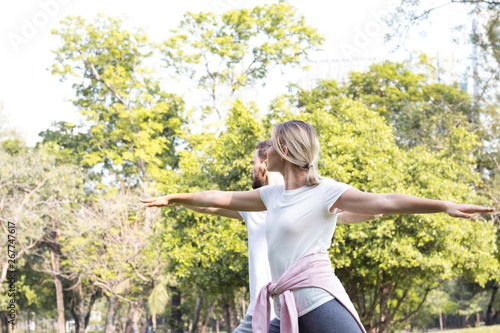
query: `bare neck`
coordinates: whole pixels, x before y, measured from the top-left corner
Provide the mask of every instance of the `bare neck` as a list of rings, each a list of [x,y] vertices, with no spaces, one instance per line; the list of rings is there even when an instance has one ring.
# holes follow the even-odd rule
[[[291,163],[285,163],[284,170],[285,190],[292,190],[297,189],[305,185],[305,179],[308,171],[303,169],[298,166]]]
[[[284,182],[283,177],[280,172],[272,172],[268,171],[267,174],[267,180],[265,185],[269,185],[280,184]]]

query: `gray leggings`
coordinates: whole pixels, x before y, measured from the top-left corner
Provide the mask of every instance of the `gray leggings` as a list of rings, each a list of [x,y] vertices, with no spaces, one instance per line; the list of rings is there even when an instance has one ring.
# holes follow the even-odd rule
[[[361,333],[362,331],[354,318],[346,308],[335,299],[333,299],[308,313],[298,318],[300,333]],[[280,321],[276,318],[270,322],[269,333],[280,333]]]

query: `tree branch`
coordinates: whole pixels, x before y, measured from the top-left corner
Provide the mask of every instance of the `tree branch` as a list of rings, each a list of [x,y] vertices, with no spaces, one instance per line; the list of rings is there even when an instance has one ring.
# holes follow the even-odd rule
[[[90,68],[95,79],[103,83],[113,94],[118,100],[119,102],[127,107],[127,104],[123,99],[118,93],[113,86],[112,86],[102,78],[102,77],[98,72],[95,67],[94,64],[89,61],[88,60],[88,56],[77,44],[77,50],[85,57],[84,61],[86,65]]]
[[[414,310],[409,313],[404,317],[394,321],[393,324],[396,324],[402,322],[406,320],[412,316],[419,311],[422,306],[425,302],[427,296],[431,289],[432,288],[426,288],[425,294],[422,300],[415,310]]]

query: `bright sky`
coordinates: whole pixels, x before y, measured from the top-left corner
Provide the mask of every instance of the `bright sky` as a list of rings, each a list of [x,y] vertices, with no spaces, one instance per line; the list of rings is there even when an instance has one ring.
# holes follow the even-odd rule
[[[244,0],[144,0],[140,1],[66,0],[8,0],[0,2],[0,101],[11,125],[21,131],[30,146],[39,140],[38,133],[48,128],[53,121],[69,121],[78,122],[79,114],[68,100],[75,97],[69,82],[61,82],[47,70],[55,60],[52,51],[59,47],[58,37],[51,35],[51,30],[59,27],[59,21],[67,16],[80,16],[92,20],[99,13],[127,18],[127,24],[136,27],[143,27],[151,38],[158,41],[168,38],[170,30],[175,28],[186,11],[210,11],[218,13],[228,10],[245,7],[249,8],[274,1]],[[358,0],[354,1],[336,0],[289,0],[306,18],[307,23],[317,28],[327,39],[322,53],[316,57],[330,58],[368,57],[382,59],[401,59],[407,57],[408,53],[392,54],[383,42],[384,27],[377,19],[384,12],[393,8],[397,0]],[[444,58],[459,57],[466,58],[471,46],[457,46],[451,42],[450,29],[453,25],[448,18],[453,17],[454,22],[463,22],[470,26],[464,12],[456,7],[449,6],[436,14],[426,28],[429,32],[426,37],[414,37],[408,43],[410,49],[423,51],[432,56],[439,55]],[[270,98],[284,92],[285,80],[279,78],[280,74],[275,74],[267,85]],[[440,3],[433,0],[423,0],[424,4]]]

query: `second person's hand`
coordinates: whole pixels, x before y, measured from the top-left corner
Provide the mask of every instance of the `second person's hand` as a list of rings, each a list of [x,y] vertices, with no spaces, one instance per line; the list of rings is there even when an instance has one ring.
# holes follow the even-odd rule
[[[168,194],[167,196],[157,197],[158,198],[145,199],[141,199],[139,200],[143,203],[144,207],[156,207],[169,206],[173,206],[176,204],[175,203],[170,201],[170,198]]]

